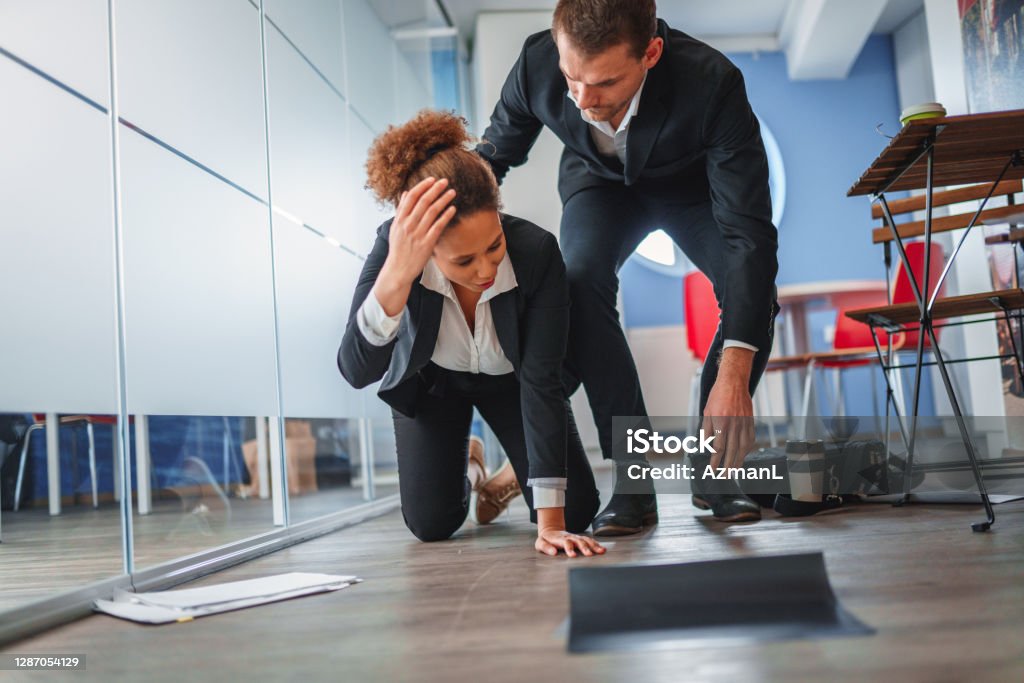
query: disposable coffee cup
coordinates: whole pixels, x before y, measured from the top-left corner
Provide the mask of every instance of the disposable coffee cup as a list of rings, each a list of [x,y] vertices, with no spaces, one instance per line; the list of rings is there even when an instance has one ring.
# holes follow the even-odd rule
[[[941,103],[932,102],[910,106],[903,110],[900,116],[901,124],[905,125],[912,121],[930,118],[943,117],[947,114],[946,110]]]
[[[823,477],[825,461],[825,446],[823,440],[791,440],[786,443],[786,454],[791,496],[794,500],[811,503],[821,503],[823,499]]]

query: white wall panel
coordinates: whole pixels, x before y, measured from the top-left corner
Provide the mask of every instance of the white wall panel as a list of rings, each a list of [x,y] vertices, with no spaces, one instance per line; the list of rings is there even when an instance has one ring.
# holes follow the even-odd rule
[[[551,12],[532,12],[507,12],[481,13],[477,18],[475,52],[474,56],[476,71],[475,87],[476,99],[477,134],[482,135],[500,95],[501,88],[521,51],[523,42],[530,34],[550,27]],[[528,166],[511,170],[502,184],[502,197],[505,209],[508,213],[525,218],[558,235],[562,209],[557,189],[558,170],[563,144],[545,127],[530,152]]]
[[[351,182],[348,173],[347,110],[344,101],[321,80],[288,43],[275,32],[267,32],[272,174],[274,204],[318,230],[348,245],[351,235],[351,223],[346,220],[347,212],[345,197]]]
[[[363,408],[364,416],[376,420],[382,420],[389,425],[393,416],[391,407],[386,403],[380,399],[377,392],[381,383],[377,383],[365,389],[362,391],[364,401]]]
[[[0,46],[15,55],[104,106],[109,104],[109,83],[107,9],[107,0],[0,0]]]
[[[117,60],[120,115],[257,195],[266,196],[266,175],[262,78],[258,11],[247,0],[117,0]]]
[[[337,353],[345,328],[356,283],[362,264],[360,260],[305,228],[275,215],[275,245],[278,267],[278,300],[280,324],[282,383],[284,414],[288,417],[357,417],[363,414],[363,393],[351,388],[340,374],[336,361]]]
[[[115,291],[109,124],[107,116],[7,59],[0,57],[0,82],[5,98],[19,106],[0,106],[0,248],[0,284],[4,322],[0,338],[0,411],[45,411],[97,413],[116,412],[115,365],[116,356]]]
[[[350,203],[351,241],[350,247],[362,256],[370,252],[376,236],[376,228],[391,216],[393,211],[378,205],[372,193],[364,188],[366,181],[365,164],[368,150],[376,135],[353,115],[350,119],[350,178],[348,198]]]
[[[344,73],[344,57],[340,0],[264,0],[264,9],[267,15],[329,81],[340,93],[345,94]],[[276,32],[272,27],[268,27],[271,32]]]
[[[343,24],[344,28],[349,98],[352,105],[374,130],[381,131],[396,120],[393,42],[387,29],[365,0],[343,0]]]
[[[276,415],[271,266],[267,207],[131,131],[121,137],[126,273],[126,319],[128,402],[130,412],[148,414],[233,415]]]

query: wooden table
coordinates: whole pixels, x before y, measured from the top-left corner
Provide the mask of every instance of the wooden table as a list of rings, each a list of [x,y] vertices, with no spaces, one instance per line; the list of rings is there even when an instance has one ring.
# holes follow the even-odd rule
[[[781,356],[799,356],[813,351],[807,320],[808,314],[814,310],[842,308],[855,305],[870,305],[886,297],[886,282],[882,280],[839,280],[780,285],[777,289],[777,299],[781,307],[782,325]],[[786,397],[790,415],[797,414],[798,404],[794,398],[801,395],[800,379],[793,373],[786,373]]]
[[[991,190],[967,225],[962,237],[950,257],[934,291],[938,291],[971,228],[980,220],[1005,220],[1017,207],[985,210],[986,202],[1002,181],[1024,179],[1024,110],[924,119],[908,123],[850,189],[847,196],[869,195],[877,202],[904,266],[913,275],[902,240],[913,235],[923,235],[926,254],[930,252],[933,231],[951,228],[933,218],[932,201],[936,187],[993,182]],[[974,531],[987,531],[995,520],[994,512],[982,478],[977,456],[933,329],[933,319],[948,315],[966,315],[989,303],[993,295],[1004,294],[1018,304],[1019,294],[994,292],[955,298],[963,301],[927,299],[928,292],[921,293],[911,276],[916,301],[900,317],[919,320],[922,329],[921,340],[928,335],[968,456],[987,516],[986,520],[972,525]],[[927,200],[924,220],[911,232],[897,228],[886,194],[891,191],[924,189]],[[919,342],[916,354],[916,369],[907,458],[908,471],[913,464],[917,417],[922,375],[923,346]],[[922,282],[929,282],[930,261],[926,257]],[[904,500],[909,497],[912,476],[905,478]],[[879,361],[885,362],[879,349]]]

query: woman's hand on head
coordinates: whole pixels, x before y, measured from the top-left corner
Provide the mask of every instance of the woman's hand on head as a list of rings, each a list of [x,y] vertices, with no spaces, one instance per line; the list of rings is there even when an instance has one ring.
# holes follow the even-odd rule
[[[397,206],[389,237],[389,251],[384,270],[392,277],[396,277],[404,284],[410,284],[422,272],[444,229],[455,215],[455,208],[451,203],[455,196],[455,191],[449,188],[447,179],[427,178],[403,193]]]
[[[534,548],[539,552],[551,556],[556,556],[561,551],[571,558],[575,558],[579,555],[590,556],[604,554],[606,549],[594,539],[588,536],[571,533],[563,529],[552,528],[538,529],[538,535]]]

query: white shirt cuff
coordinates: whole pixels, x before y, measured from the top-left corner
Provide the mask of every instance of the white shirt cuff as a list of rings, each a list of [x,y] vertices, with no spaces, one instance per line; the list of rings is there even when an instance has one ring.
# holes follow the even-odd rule
[[[755,352],[755,353],[759,351],[758,347],[752,345],[747,343],[735,340],[730,339],[726,339],[723,343],[723,350],[732,347],[737,347],[749,350]]]
[[[391,342],[397,335],[399,325],[405,308],[394,316],[388,316],[384,310],[373,292],[371,291],[357,313],[357,324],[360,331],[370,344],[377,346],[384,346]]]
[[[532,488],[534,509],[565,507],[565,491],[568,481],[564,478],[551,477],[531,479],[526,484]]]

